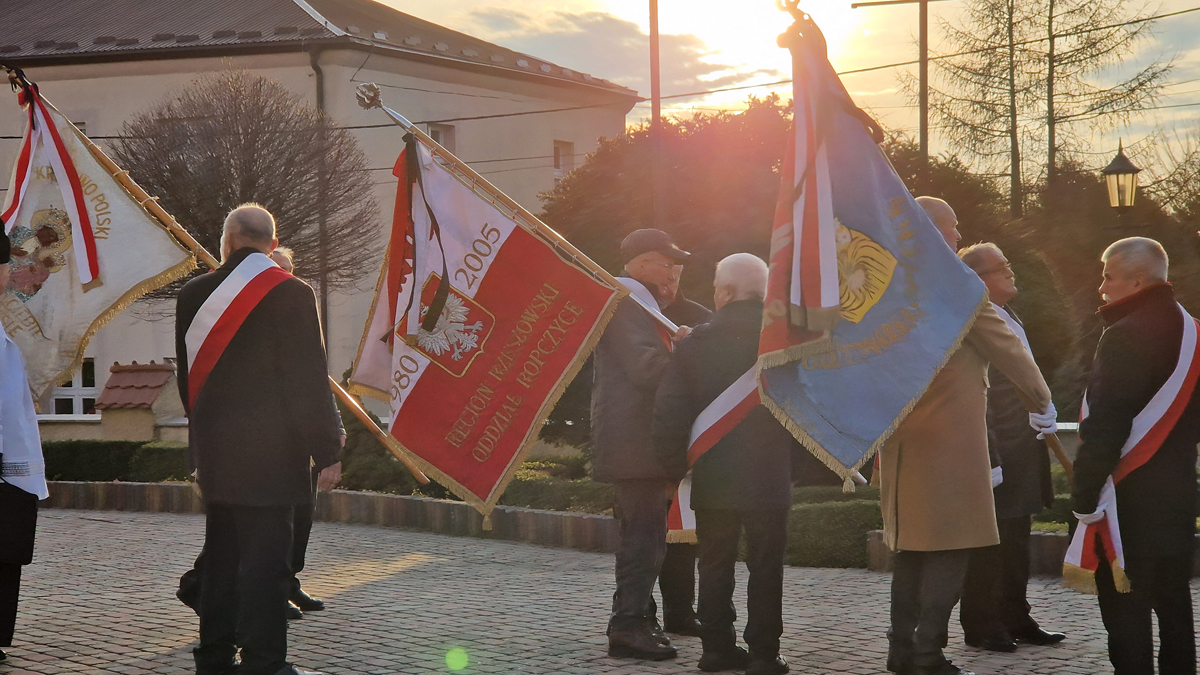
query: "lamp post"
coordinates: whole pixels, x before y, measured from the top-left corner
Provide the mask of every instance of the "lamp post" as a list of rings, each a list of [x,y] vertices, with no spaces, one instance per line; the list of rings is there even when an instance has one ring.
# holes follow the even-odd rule
[[[1110,205],[1123,215],[1134,203],[1138,181],[1137,174],[1142,170],[1132,163],[1123,151],[1123,144],[1119,142],[1118,153],[1108,165],[1100,172],[1105,178]]]

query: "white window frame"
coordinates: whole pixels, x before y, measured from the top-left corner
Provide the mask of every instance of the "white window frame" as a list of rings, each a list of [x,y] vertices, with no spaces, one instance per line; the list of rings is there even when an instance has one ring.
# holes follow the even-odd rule
[[[58,386],[53,389],[49,398],[49,407],[53,412],[45,417],[61,418],[67,416],[98,417],[99,413],[84,413],[84,399],[91,399],[94,405],[103,387],[99,386],[99,373],[95,370],[96,366],[94,357],[85,357],[84,365],[66,386]],[[83,386],[83,370],[89,364],[93,370],[93,386]],[[57,413],[57,401],[70,399],[72,403],[72,411],[68,413]]]
[[[553,157],[554,179],[556,184],[575,168],[574,163],[574,142],[559,140],[553,140]]]

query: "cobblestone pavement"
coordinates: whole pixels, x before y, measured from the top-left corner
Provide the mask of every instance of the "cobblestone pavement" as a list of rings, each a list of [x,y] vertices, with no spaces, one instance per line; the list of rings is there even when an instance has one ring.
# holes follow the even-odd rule
[[[447,673],[449,651],[463,649],[469,661],[463,673],[695,673],[701,646],[696,638],[678,638],[679,659],[658,664],[606,658],[604,630],[612,586],[612,556],[538,547],[516,543],[452,537],[374,527],[318,523],[315,529],[303,583],[310,592],[327,600],[329,608],[291,624],[291,658],[300,665],[335,674]],[[75,673],[189,673],[197,625],[196,617],[172,596],[178,575],[189,568],[202,540],[203,518],[193,515],[47,510],[41,512],[35,563],[26,568],[15,644],[0,675]],[[787,568],[785,575],[785,630],[782,652],[792,661],[794,673],[884,674],[889,576],[860,570]],[[1047,627],[1067,632],[1070,640],[1054,648],[1024,647],[1014,655],[986,654],[963,646],[957,626],[952,626],[950,657],[980,673],[1110,673],[1104,654],[1104,638],[1094,598],[1065,591],[1048,579],[1030,584],[1035,614]],[[745,569],[740,568],[738,606],[743,612]]]

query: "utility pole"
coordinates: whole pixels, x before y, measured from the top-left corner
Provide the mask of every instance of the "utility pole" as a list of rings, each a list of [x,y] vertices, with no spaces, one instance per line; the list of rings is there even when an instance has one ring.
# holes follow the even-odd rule
[[[666,203],[663,187],[664,172],[663,167],[663,148],[662,135],[660,59],[658,7],[658,0],[649,0],[650,20],[650,70],[652,117],[650,128],[651,155],[651,194],[653,226],[658,229],[664,229],[666,225]]]
[[[919,143],[920,160],[922,165],[922,178],[927,178],[927,170],[929,158],[928,93],[928,3],[943,0],[876,0],[868,2],[860,2],[851,4],[851,8],[883,6],[915,3],[919,5]]]

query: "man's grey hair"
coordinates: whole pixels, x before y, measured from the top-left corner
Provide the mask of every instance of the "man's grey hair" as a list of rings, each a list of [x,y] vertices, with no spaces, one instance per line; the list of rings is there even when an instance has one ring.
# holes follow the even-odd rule
[[[1144,237],[1129,237],[1114,242],[1102,253],[1101,260],[1106,263],[1114,262],[1127,275],[1145,275],[1150,283],[1167,281],[1169,261],[1168,256],[1161,244],[1155,240]]]
[[[268,246],[276,239],[276,226],[274,218],[268,210],[256,203],[245,203],[230,211],[224,222],[221,244],[222,250],[226,248],[225,244],[230,237],[236,237],[240,242]]]
[[[969,267],[976,272],[980,272],[981,268],[986,261],[985,251],[992,251],[1003,257],[1003,253],[997,245],[991,242],[982,242],[967,247],[958,251],[958,255],[963,262]]]
[[[737,253],[726,257],[717,264],[714,280],[714,287],[718,289],[727,288],[733,291],[733,300],[765,299],[768,276],[768,266],[761,258],[749,253]]]

